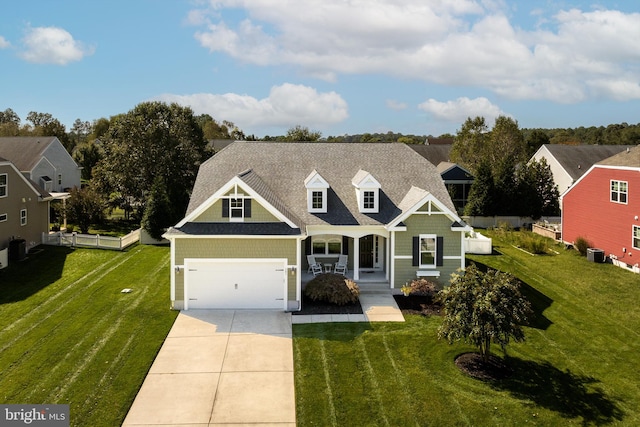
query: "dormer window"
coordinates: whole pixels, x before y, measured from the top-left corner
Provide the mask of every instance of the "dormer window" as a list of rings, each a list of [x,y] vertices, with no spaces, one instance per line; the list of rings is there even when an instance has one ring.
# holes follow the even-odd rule
[[[307,190],[308,212],[313,213],[327,213],[327,190],[329,185],[316,170],[313,170],[309,176],[305,180],[305,186]]]
[[[352,183],[356,189],[356,196],[360,213],[379,213],[379,192],[381,185],[371,174],[361,169],[352,179]]]

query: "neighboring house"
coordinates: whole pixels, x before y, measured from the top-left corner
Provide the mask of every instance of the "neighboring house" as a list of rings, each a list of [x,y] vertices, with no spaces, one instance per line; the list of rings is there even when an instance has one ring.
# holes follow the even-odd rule
[[[451,139],[438,139],[438,143],[433,144],[430,139],[428,145],[414,144],[409,145],[412,149],[435,165],[443,180],[458,212],[462,212],[467,203],[469,191],[474,180],[473,175],[467,170],[458,164],[450,162],[450,154],[452,147],[452,143],[447,143]]]
[[[48,192],[65,192],[75,187],[80,187],[81,181],[81,169],[66,150],[62,144],[56,137],[48,136],[37,136],[35,137],[0,137],[0,156],[11,161],[24,175]]]
[[[474,181],[474,177],[468,170],[457,164],[449,162],[442,162],[437,165],[437,170],[440,174],[458,212],[463,212],[468,200],[469,192]]]
[[[640,145],[599,162],[590,168],[562,197],[562,239],[568,244],[573,244],[580,237],[585,238],[592,246],[603,250],[606,256],[612,255],[627,264],[633,265],[640,262]]]
[[[307,255],[311,255],[330,268],[341,253],[348,256],[348,273],[362,288],[374,280],[396,290],[420,275],[446,285],[452,273],[465,266],[464,233],[471,230],[455,213],[455,208],[435,167],[404,144],[350,143],[261,143],[237,142],[225,148],[201,165],[185,218],[164,234],[171,243],[171,304],[174,309],[203,308],[274,308],[288,310],[300,310],[302,285],[312,277],[308,272]]]
[[[578,145],[580,146],[557,144],[543,144],[531,158],[540,161],[543,157],[550,167],[555,182],[561,195],[588,170],[592,166],[596,163],[634,146],[618,145]]]
[[[0,157],[0,251],[10,246],[10,241],[16,239],[23,239],[27,250],[41,242],[43,232],[47,232],[49,225],[49,202],[52,198],[49,193],[45,191],[36,184],[25,177],[12,162]]]

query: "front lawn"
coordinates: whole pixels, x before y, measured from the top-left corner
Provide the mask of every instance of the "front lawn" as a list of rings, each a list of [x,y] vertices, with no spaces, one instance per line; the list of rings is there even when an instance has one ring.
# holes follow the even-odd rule
[[[115,426],[121,424],[177,314],[169,309],[169,248],[136,245],[125,252],[90,249],[74,249],[45,246],[43,251],[0,271],[0,402],[6,404],[70,404],[72,426]],[[132,293],[120,293],[123,288],[132,288]]]
[[[511,272],[525,282],[524,292],[532,302],[537,314],[526,329],[527,342],[509,345],[507,361],[513,372],[509,378],[493,383],[472,379],[458,370],[453,362],[456,355],[476,349],[463,344],[450,345],[437,339],[436,332],[442,318],[407,315],[407,323],[339,324],[294,325],[294,354],[298,425],[341,425],[434,426],[467,425],[483,426],[542,425],[640,425],[640,277],[611,265],[591,263],[574,251],[555,245],[549,255],[533,256],[514,247],[500,236],[489,234],[499,255],[471,256],[473,262]],[[498,346],[493,353],[503,356]]]

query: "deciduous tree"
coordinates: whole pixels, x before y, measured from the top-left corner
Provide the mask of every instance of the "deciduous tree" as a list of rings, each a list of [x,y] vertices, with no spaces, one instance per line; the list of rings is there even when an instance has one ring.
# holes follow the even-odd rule
[[[440,291],[437,298],[443,304],[444,318],[438,332],[439,338],[446,339],[451,343],[461,340],[476,346],[484,361],[488,361],[492,342],[500,345],[504,348],[512,340],[518,342],[526,340],[522,327],[531,311],[531,306],[527,299],[520,294],[518,280],[510,274],[489,269],[486,273],[478,269],[475,264],[471,264],[464,273],[454,275],[450,286]]]
[[[106,204],[102,196],[92,187],[88,186],[81,189],[74,187],[70,193],[70,197],[66,202],[66,207],[63,209],[68,221],[78,226],[83,234],[88,232],[91,225],[101,223],[105,217]]]
[[[170,216],[175,223],[184,215],[199,166],[205,157],[206,142],[203,133],[190,108],[173,103],[169,105],[161,102],[146,102],[140,104],[126,114],[112,117],[109,130],[103,138],[104,157],[96,167],[94,173],[101,186],[102,191],[116,196],[124,208],[136,208],[141,216],[155,178],[160,175],[166,185],[167,194],[171,202]]]

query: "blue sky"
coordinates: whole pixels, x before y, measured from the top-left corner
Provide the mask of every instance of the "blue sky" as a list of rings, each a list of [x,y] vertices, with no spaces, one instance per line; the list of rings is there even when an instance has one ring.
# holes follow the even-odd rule
[[[322,132],[323,136],[394,131],[409,134],[455,133],[468,116],[484,116],[490,125],[498,114],[514,117],[522,128],[578,127],[640,122],[640,4],[637,0],[617,1],[411,0],[81,0],[26,0],[6,2],[0,14],[0,111],[11,107],[24,122],[29,111],[50,113],[69,128],[76,118],[91,121],[129,111],[140,102],[158,100],[191,106],[196,114],[207,113],[219,121],[230,120],[247,134],[278,135],[297,124]]]

